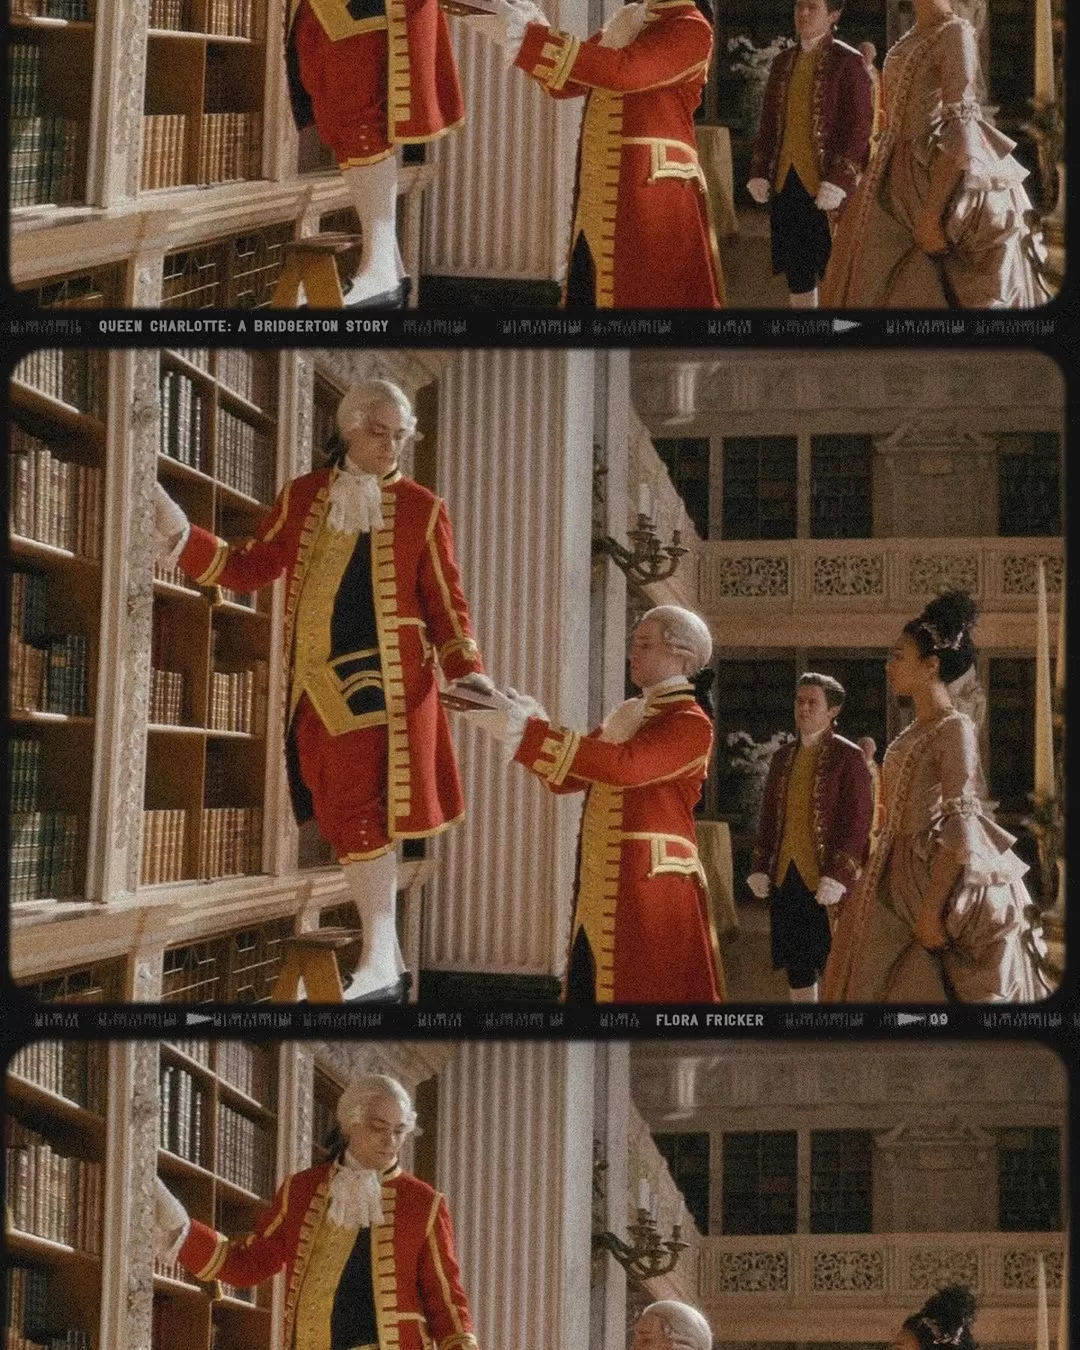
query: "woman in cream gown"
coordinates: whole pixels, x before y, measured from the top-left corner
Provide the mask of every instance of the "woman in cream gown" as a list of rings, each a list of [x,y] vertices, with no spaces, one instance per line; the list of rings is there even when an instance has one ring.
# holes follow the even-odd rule
[[[975,650],[969,633],[975,610],[968,596],[956,591],[931,603],[921,617],[906,625],[887,665],[892,692],[912,699],[917,717],[888,747],[882,768],[886,822],[867,866],[839,912],[823,983],[822,1000],[867,1002],[1032,1001],[1050,992],[1039,972],[1041,940],[1032,926],[1031,901],[1022,879],[1027,867],[1011,849],[1015,839],[987,815],[979,793],[980,767],[975,723],[952,706],[945,684],[974,664]]]
[[[1027,220],[1032,206],[1022,183],[1028,173],[1013,156],[1014,143],[985,119],[979,99],[980,80],[975,29],[953,12],[948,0],[915,0],[916,23],[888,52],[882,73],[886,111],[886,132],[852,199],[840,219],[821,293],[822,306],[944,308],[1031,307],[1050,298],[1039,278],[1040,247]]]

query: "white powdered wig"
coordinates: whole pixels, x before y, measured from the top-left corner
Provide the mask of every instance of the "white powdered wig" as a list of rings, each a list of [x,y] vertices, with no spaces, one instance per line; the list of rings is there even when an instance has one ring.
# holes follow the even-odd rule
[[[415,1130],[417,1119],[410,1096],[401,1083],[391,1077],[380,1074],[366,1074],[353,1079],[344,1090],[338,1103],[336,1112],[338,1123],[347,1136],[352,1128],[363,1121],[372,1102],[381,1098],[389,1098],[398,1102],[402,1109],[407,1130],[411,1133]]]
[[[663,1300],[652,1304],[645,1308],[641,1315],[641,1320],[651,1316],[671,1334],[679,1338],[680,1347],[684,1342],[688,1350],[713,1350],[713,1335],[708,1321],[698,1310],[687,1304],[672,1300]]]
[[[676,605],[665,604],[652,608],[643,615],[641,622],[657,621],[660,625],[664,643],[669,650],[686,655],[692,663],[686,674],[693,676],[710,663],[713,647],[712,636],[706,623],[701,617],[692,611]]]
[[[379,378],[369,378],[361,381],[351,386],[342,397],[337,409],[336,420],[339,433],[347,440],[351,432],[364,423],[374,407],[387,403],[395,405],[401,413],[409,434],[415,438],[417,422],[411,402],[403,390],[393,382]]]

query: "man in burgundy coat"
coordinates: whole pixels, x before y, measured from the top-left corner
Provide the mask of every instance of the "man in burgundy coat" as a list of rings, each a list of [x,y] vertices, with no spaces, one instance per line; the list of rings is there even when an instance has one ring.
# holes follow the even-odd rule
[[[795,701],[796,739],[778,749],[770,765],[748,884],[757,898],[770,900],[773,966],[786,971],[792,1002],[816,1002],[818,976],[824,968],[831,943],[830,907],[841,900],[856,880],[866,859],[873,812],[872,782],[864,754],[859,746],[836,733],[833,725],[846,697],[841,683],[829,676],[807,671],[797,682]]]
[[[795,23],[799,42],[777,55],[770,69],[747,188],[756,203],[770,203],[773,272],[786,274],[792,307],[816,307],[817,289],[831,250],[830,214],[838,211],[853,190],[868,161],[873,118],[873,98],[869,75],[860,52],[835,38],[832,31],[843,11],[843,0],[795,0]]]

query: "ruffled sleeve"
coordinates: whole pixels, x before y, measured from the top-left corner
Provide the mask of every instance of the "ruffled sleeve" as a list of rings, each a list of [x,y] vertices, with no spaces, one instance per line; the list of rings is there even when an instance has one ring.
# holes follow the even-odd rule
[[[1012,850],[1015,838],[984,813],[979,793],[979,756],[976,730],[970,719],[961,713],[947,719],[939,734],[940,771],[942,795],[937,843],[951,851],[964,868],[962,882],[967,885],[1003,884],[1020,879],[1028,869]]]
[[[952,158],[964,173],[963,187],[987,190],[1022,182],[1028,173],[1012,155],[1016,144],[985,119],[978,95],[979,71],[975,31],[968,22],[961,20],[947,25],[941,37],[940,68],[942,107],[937,143],[940,151]]]

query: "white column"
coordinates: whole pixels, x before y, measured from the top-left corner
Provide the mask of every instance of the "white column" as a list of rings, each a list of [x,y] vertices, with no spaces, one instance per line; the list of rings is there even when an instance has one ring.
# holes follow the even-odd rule
[[[587,720],[593,389],[592,353],[533,351],[466,352],[447,372],[440,389],[438,488],[448,505],[478,641],[493,679],[539,698],[554,718],[583,729]],[[551,795],[518,765],[506,765],[501,747],[459,719],[455,729],[467,813],[465,822],[436,840],[437,868],[427,904],[424,964],[427,968],[546,975],[561,973],[572,897],[580,798]]]
[[[611,351],[598,354],[596,379],[597,431],[605,452],[603,533],[625,545],[626,505],[629,491],[628,472],[631,412],[629,351]],[[594,725],[622,700],[625,686],[626,630],[626,576],[610,557],[603,557],[594,571],[592,654],[589,719]]]
[[[467,112],[466,125],[443,138],[432,151],[436,177],[427,199],[427,224],[424,254],[426,269],[434,274],[515,279],[562,280],[568,250],[576,148],[582,100],[553,100],[522,70],[507,67],[502,49],[450,18]],[[560,0],[544,6],[551,23],[584,36],[587,22],[587,0]]]
[[[597,1132],[602,1134],[604,1152],[609,1165],[604,1173],[604,1194],[603,1221],[605,1229],[625,1238],[626,1217],[628,1210],[628,1186],[632,1183],[628,1171],[628,1123],[632,1107],[630,1091],[630,1047],[628,1043],[597,1045]],[[601,1324],[599,1338],[593,1337],[594,1350],[626,1350],[627,1284],[625,1268],[609,1254],[604,1254],[598,1275]]]
[[[462,1043],[439,1078],[437,1188],[446,1194],[479,1345],[496,1350],[536,1350],[540,1347],[581,1350],[588,1346],[594,1046],[590,1043]]]

